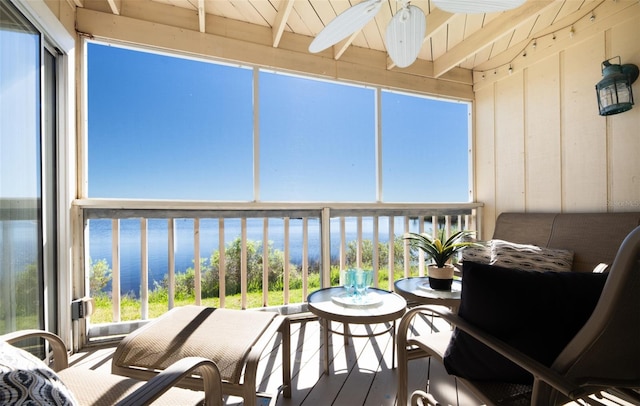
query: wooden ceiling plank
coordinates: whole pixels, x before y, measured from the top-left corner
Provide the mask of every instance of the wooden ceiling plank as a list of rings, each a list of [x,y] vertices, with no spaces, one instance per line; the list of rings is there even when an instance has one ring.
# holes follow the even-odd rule
[[[537,18],[534,20],[530,20],[515,29],[511,38],[509,46],[512,46],[513,44],[517,44],[531,37]]]
[[[448,23],[454,18],[455,14],[449,13],[437,8],[435,8],[427,15],[426,20],[426,33],[425,42],[426,42],[441,30],[446,28]]]
[[[463,14],[457,14],[454,18],[450,20],[448,24],[446,49],[452,49],[458,44],[462,42],[464,38],[464,34],[467,16]]]
[[[277,13],[275,21],[272,28],[273,36],[273,47],[278,47],[280,41],[288,20],[290,14],[293,8],[294,0],[285,0],[280,4],[280,8]]]
[[[434,34],[431,39],[431,50],[433,54],[433,59],[434,61],[445,54],[447,50],[446,48],[447,42],[447,30],[440,30]]]
[[[241,20],[254,24],[264,26],[270,26],[270,20],[265,20],[262,14],[259,13],[253,5],[253,1],[241,0],[228,0],[238,11],[243,18]]]
[[[466,17],[464,37],[465,39],[482,28],[485,20],[483,14],[470,14]]]
[[[243,17],[237,8],[229,1],[210,0],[206,0],[207,4],[207,10],[211,10],[212,13],[216,15],[231,19],[239,20],[242,21]]]
[[[506,12],[486,25],[480,30],[434,61],[434,73],[437,78],[454,67],[474,53],[484,48],[504,35],[508,33],[551,5],[553,5],[553,1],[535,1],[531,2],[527,2],[522,6],[514,10]]]
[[[291,30],[291,32],[302,35],[313,36],[311,28],[315,24],[321,24],[317,15],[307,1],[295,1],[292,11],[287,20],[287,25]],[[306,11],[310,9],[312,11]]]

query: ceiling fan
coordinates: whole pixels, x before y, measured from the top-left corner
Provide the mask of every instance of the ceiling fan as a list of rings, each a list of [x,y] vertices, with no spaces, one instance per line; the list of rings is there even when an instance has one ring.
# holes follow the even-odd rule
[[[410,5],[410,0],[395,0],[400,4],[400,8],[391,19],[387,27],[385,35],[385,44],[390,57],[397,66],[402,68],[410,65],[416,60],[425,37],[426,27],[426,18],[424,12],[418,7]],[[369,22],[373,19],[387,0],[364,0],[341,13],[328,24],[324,28],[316,37],[309,46],[309,52],[314,53],[320,52],[359,31]],[[453,13],[484,13],[502,11],[518,7],[523,4],[525,0],[432,0],[433,4],[445,11]]]

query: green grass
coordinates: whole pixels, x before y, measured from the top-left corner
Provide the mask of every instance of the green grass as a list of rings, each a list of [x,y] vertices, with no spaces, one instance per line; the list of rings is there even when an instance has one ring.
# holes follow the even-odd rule
[[[113,322],[112,313],[112,304],[110,299],[104,297],[95,299],[96,306],[95,311],[90,320],[92,324],[108,323]],[[126,321],[139,320],[141,317],[141,301],[127,297],[121,298],[121,308],[120,321]],[[168,311],[168,302],[153,302],[149,303],[149,318],[155,318]],[[247,308],[257,308],[262,307],[262,292],[251,292],[247,294]],[[268,294],[268,306],[284,305],[284,299],[283,292],[277,291],[270,291]],[[225,296],[225,308],[234,309],[241,309],[241,294]],[[289,292],[289,303],[301,303],[304,301],[302,297],[302,289],[291,289]],[[220,302],[219,298],[207,298],[202,300],[201,304],[205,306],[216,307],[220,307]],[[174,300],[174,306],[179,307],[196,303],[194,298],[187,298],[189,299]],[[309,293],[319,288],[309,288]]]
[[[90,319],[92,324],[109,323],[113,322],[111,301],[107,296],[95,298],[95,310]],[[141,301],[129,297],[121,297],[120,321],[141,320]],[[169,311],[167,299],[150,301],[148,313],[150,318],[155,318]],[[246,308],[262,308],[262,291],[257,292],[248,292]],[[268,306],[284,305],[284,295],[282,291],[268,291]],[[225,302],[224,307],[230,309],[241,309],[241,294],[225,296]],[[301,303],[305,301],[302,295],[302,289],[289,289],[289,303]],[[195,304],[195,297],[183,299],[174,299],[174,307]],[[385,289],[389,286],[386,271],[380,270],[378,286]],[[202,306],[220,307],[219,298],[206,298],[201,301]],[[403,270],[395,270],[394,281],[403,277]],[[332,272],[332,285],[338,285],[339,277]],[[308,287],[308,293],[318,290],[319,285]]]

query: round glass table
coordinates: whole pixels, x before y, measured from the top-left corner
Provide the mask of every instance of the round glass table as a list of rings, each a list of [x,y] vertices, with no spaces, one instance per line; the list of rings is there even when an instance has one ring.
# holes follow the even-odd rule
[[[309,310],[319,318],[321,329],[321,336],[323,351],[323,362],[324,372],[328,374],[329,370],[329,332],[343,335],[345,344],[348,345],[348,337],[371,337],[391,332],[393,343],[392,367],[395,367],[395,342],[396,320],[404,315],[407,303],[404,298],[395,293],[376,288],[369,288],[365,298],[355,299],[347,295],[344,286],[321,289],[310,294],[307,299]],[[391,327],[381,332],[362,335],[349,334],[349,324],[375,324],[392,322]],[[331,330],[331,321],[341,323],[344,327],[342,332]]]
[[[428,277],[410,277],[397,280],[394,284],[395,290],[398,294],[405,298],[410,304],[417,304],[440,305],[445,306],[450,308],[452,312],[457,313],[458,308],[460,303],[462,287],[462,281],[458,280],[453,281],[451,291],[447,291],[435,290],[431,288],[428,281]]]

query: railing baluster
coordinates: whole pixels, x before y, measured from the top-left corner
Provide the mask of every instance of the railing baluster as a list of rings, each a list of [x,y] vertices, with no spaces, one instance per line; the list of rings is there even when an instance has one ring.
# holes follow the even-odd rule
[[[373,220],[373,241],[372,264],[374,275],[374,287],[379,287],[379,256],[380,252],[379,247],[379,217],[374,215]]]
[[[303,234],[302,255],[302,301],[304,301],[308,295],[308,275],[309,269],[308,258],[309,254],[308,227],[308,218],[303,216],[302,221],[302,230]]]
[[[389,218],[389,229],[388,244],[389,248],[388,263],[388,290],[393,290],[393,285],[395,277],[394,273],[395,269],[394,263],[395,263],[394,243],[395,243],[394,221],[394,217],[392,214]]]
[[[196,305],[201,305],[202,303],[201,269],[200,262],[200,219],[195,217],[194,222],[194,275],[194,279],[195,301]]]
[[[149,271],[148,262],[148,222],[147,218],[140,218],[141,250],[141,288],[140,286],[141,316],[142,320],[147,320],[149,316],[148,276]]]
[[[362,216],[358,216],[357,219],[357,243],[356,248],[356,267],[358,268],[362,268],[363,244],[362,236],[363,232],[362,227],[363,229],[362,220]]]
[[[114,322],[121,322],[121,310],[120,265],[120,223],[119,219],[113,219],[112,222],[112,318]]]
[[[425,258],[424,251],[420,249],[418,251],[418,275],[422,277],[423,276],[425,276]],[[424,216],[419,216],[418,219],[418,233],[422,234],[423,232],[424,234]]]
[[[263,306],[268,306],[268,294],[269,284],[268,280],[269,270],[269,251],[268,246],[269,242],[268,237],[269,224],[269,220],[266,216],[263,220],[263,251],[262,255],[263,269],[262,282],[263,280],[262,298]]]
[[[404,277],[410,277],[410,268],[411,264],[410,259],[410,250],[409,241],[405,239],[403,240],[404,256],[403,260],[404,270]],[[409,216],[404,216],[404,231],[403,235],[409,234]]]
[[[218,221],[219,247],[219,307],[223,308],[225,307],[226,287],[226,270],[225,235],[224,231],[225,223],[224,218],[219,218]]]
[[[340,217],[340,253],[339,251],[340,259],[340,271],[347,269],[346,256],[346,221],[344,217]],[[343,283],[343,281],[340,282]]]
[[[284,305],[289,304],[289,294],[290,272],[290,244],[289,239],[290,225],[290,221],[289,217],[284,217],[284,259],[283,282],[283,287]]]
[[[438,236],[439,223],[438,216],[432,216],[432,236],[435,238],[439,237]]]
[[[175,219],[171,218],[168,221],[168,308],[170,309],[174,308],[175,304],[175,236]]]
[[[242,217],[241,222],[241,253],[240,276],[241,302],[241,308],[246,310],[247,306],[247,251],[247,219]]]
[[[330,218],[331,209],[327,207],[323,207],[321,215],[321,252],[322,258],[321,283],[321,287],[326,287],[330,286],[330,268],[331,256],[330,223],[331,225]]]

